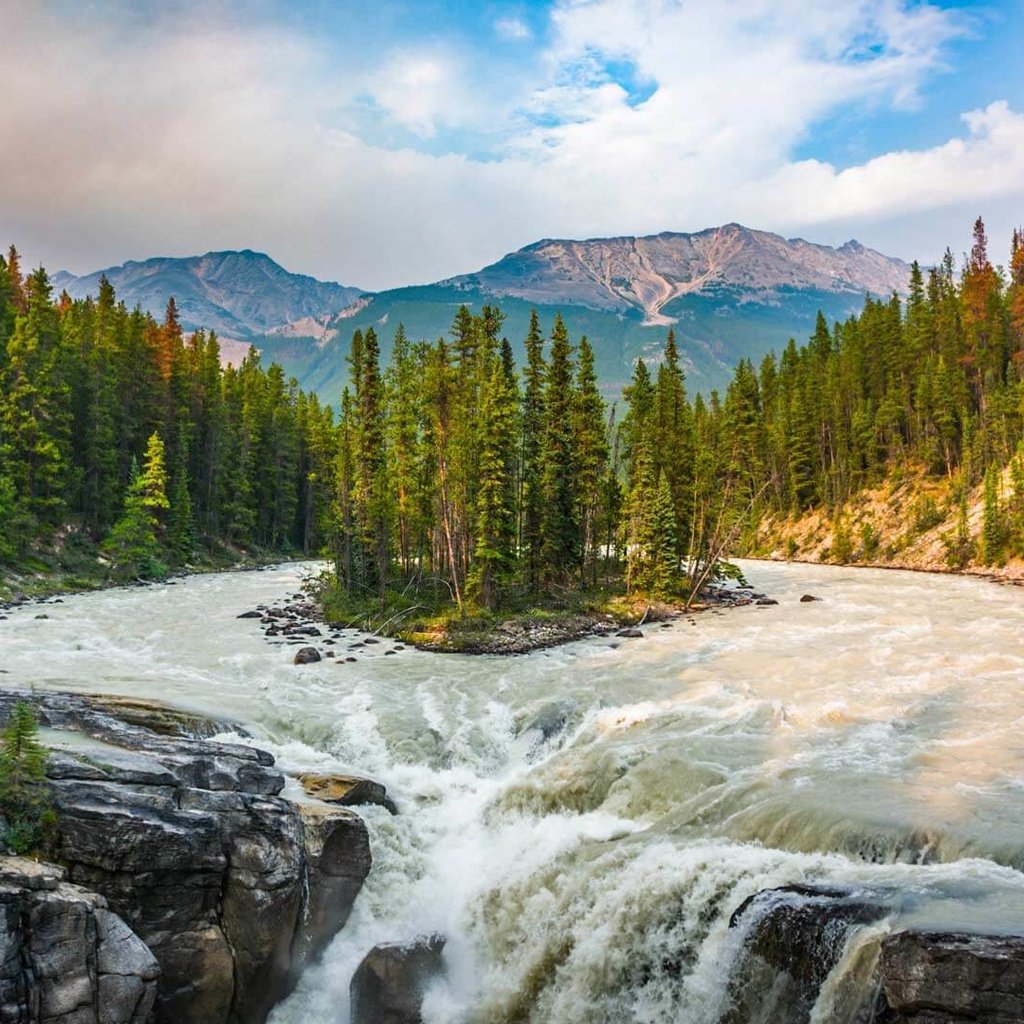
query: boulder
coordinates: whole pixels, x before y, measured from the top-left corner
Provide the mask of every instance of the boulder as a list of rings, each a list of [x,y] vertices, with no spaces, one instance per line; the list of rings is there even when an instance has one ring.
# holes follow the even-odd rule
[[[766,597],[761,597],[756,599],[754,603],[759,606],[773,606],[779,604],[778,600]]]
[[[742,903],[730,918],[730,928],[744,929],[743,949],[731,980],[732,1004],[721,1024],[807,1024],[823,983],[840,959],[850,931],[857,926],[880,920],[888,913],[886,908],[863,897],[856,890],[821,886],[794,885],[759,892]]]
[[[800,603],[808,603],[821,601],[823,599],[809,594],[805,594],[800,597]]]
[[[296,653],[293,660],[295,665],[302,665],[315,663],[321,661],[321,657],[316,648],[307,646],[299,649]]]
[[[445,938],[436,934],[408,943],[388,943],[375,946],[362,961],[354,974],[350,984],[351,1024],[422,1024],[421,1006],[427,983],[443,970],[442,954]]]
[[[109,910],[103,897],[64,881],[61,869],[18,858],[0,858],[0,1021],[48,1024],[148,1024],[156,1000],[159,966],[151,951],[120,917]]]
[[[644,634],[641,629],[634,627],[627,627],[617,631],[615,635],[619,637],[628,638],[642,638]]]
[[[344,925],[371,866],[372,859],[367,831],[362,819],[354,812],[344,808],[326,808],[304,805],[300,808],[304,839],[307,884],[302,926],[296,933],[292,949],[292,976],[295,980],[307,964],[317,958],[332,938]]]
[[[1024,1019],[1024,936],[988,936],[969,934],[905,931],[887,937],[883,942],[878,969],[885,1004],[880,1018],[902,1024],[1017,1024]]]
[[[237,616],[238,619],[258,619],[263,618],[263,612],[256,610],[251,610],[242,613]]]
[[[344,806],[357,806],[365,804],[373,804],[384,807],[392,814],[398,814],[397,807],[387,794],[386,788],[383,784],[369,778],[339,773],[332,774],[302,773],[297,777],[307,794],[319,800]]]

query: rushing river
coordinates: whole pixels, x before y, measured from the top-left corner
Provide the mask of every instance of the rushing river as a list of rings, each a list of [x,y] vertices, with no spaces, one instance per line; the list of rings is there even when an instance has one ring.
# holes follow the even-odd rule
[[[242,722],[286,770],[354,770],[386,782],[402,813],[366,807],[375,865],[348,925],[272,1018],[273,1024],[345,1024],[351,973],[370,946],[437,930],[447,935],[446,975],[430,988],[424,1011],[426,1022],[585,1024],[622,1021],[712,1024],[725,1012],[737,942],[728,918],[746,896],[793,881],[857,885],[891,908],[888,917],[851,938],[849,954],[822,990],[811,1020],[841,1020],[866,949],[887,929],[910,926],[1024,932],[1024,591],[974,580],[890,572],[752,563],[745,567],[753,584],[779,600],[778,606],[737,608],[649,630],[644,640],[595,639],[519,658],[466,657],[360,649],[358,662],[292,666],[292,648],[268,644],[255,621],[236,619],[237,613],[295,592],[308,565],[193,578],[169,587],[107,591],[37,607],[20,608],[0,623],[0,683],[147,696]],[[567,725],[547,740],[522,726],[544,710]],[[805,591],[823,600],[799,603]]]

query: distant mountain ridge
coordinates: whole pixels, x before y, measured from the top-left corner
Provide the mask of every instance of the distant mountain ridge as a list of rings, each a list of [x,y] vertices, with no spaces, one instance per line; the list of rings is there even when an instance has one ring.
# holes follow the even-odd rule
[[[649,325],[674,322],[663,310],[685,295],[731,290],[735,301],[768,304],[779,300],[780,290],[817,290],[829,292],[884,295],[906,289],[910,268],[905,262],[878,253],[853,240],[837,248],[779,236],[733,223],[690,234],[673,232],[641,237],[629,236],[583,240],[546,239],[509,254],[479,272],[447,279],[438,284],[546,304],[562,302],[594,309],[641,310]]]
[[[401,323],[411,339],[435,340],[448,332],[459,305],[499,304],[506,315],[504,330],[520,358],[531,311],[536,307],[546,328],[560,312],[574,338],[586,333],[594,346],[597,370],[606,393],[613,396],[627,379],[637,357],[654,363],[661,357],[667,325],[674,325],[691,388],[704,391],[724,385],[739,358],[759,359],[770,349],[782,350],[789,338],[806,339],[820,310],[832,321],[860,311],[866,294],[881,298],[908,289],[910,265],[851,241],[836,248],[731,224],[696,232],[579,240],[545,239],[515,251],[474,273],[373,293],[288,273],[266,255],[247,250],[178,259],[157,258],[79,277],[58,273],[53,282],[76,297],[95,292],[103,272],[123,300],[162,315],[168,296],[175,295],[186,328],[210,327],[245,344],[223,347],[226,357],[236,361],[250,342],[330,404],[338,401],[347,376],[346,354],[354,330],[374,328],[386,360],[395,328]]]
[[[141,261],[133,261],[80,277],[62,271],[53,277],[56,289],[66,289],[74,299],[96,294],[101,276],[107,276],[118,297],[130,307],[138,305],[160,318],[171,295],[175,298],[184,328],[191,330],[203,327],[233,339],[253,339],[306,318],[314,319],[335,313],[363,293],[359,289],[288,272],[267,255],[250,250],[209,252],[198,257],[157,257]]]

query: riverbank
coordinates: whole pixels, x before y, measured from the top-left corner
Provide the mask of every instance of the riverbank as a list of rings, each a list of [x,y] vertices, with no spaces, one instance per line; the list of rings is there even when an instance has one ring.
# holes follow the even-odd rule
[[[770,516],[760,522],[755,539],[741,554],[745,558],[800,563],[846,565],[981,577],[1015,585],[1024,585],[1024,558],[1008,550],[990,563],[984,559],[984,496],[980,486],[970,493],[964,507],[956,500],[955,481],[914,473],[861,492],[838,513],[818,508],[794,517]],[[1003,481],[1003,494],[1011,493],[1009,479]]]
[[[64,597],[80,593],[123,587],[147,586],[171,583],[190,576],[213,573],[256,570],[298,559],[279,552],[266,552],[223,546],[216,550],[202,553],[185,565],[174,569],[162,578],[128,580],[111,576],[109,564],[94,551],[87,549],[69,550],[54,549],[36,552],[16,564],[0,564],[0,609],[7,609],[28,603]]]

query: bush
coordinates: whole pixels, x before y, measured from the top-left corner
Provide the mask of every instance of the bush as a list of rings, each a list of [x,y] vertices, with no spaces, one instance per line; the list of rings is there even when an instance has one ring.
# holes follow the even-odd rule
[[[2,734],[2,749],[0,753],[0,810],[5,821],[3,841],[15,854],[22,855],[52,843],[56,826],[56,814],[52,806],[46,775],[48,753],[38,740],[38,720],[34,709],[28,701],[20,700],[15,703]]]
[[[910,511],[913,528],[916,533],[923,533],[941,524],[945,517],[933,498],[923,494],[913,501]]]

